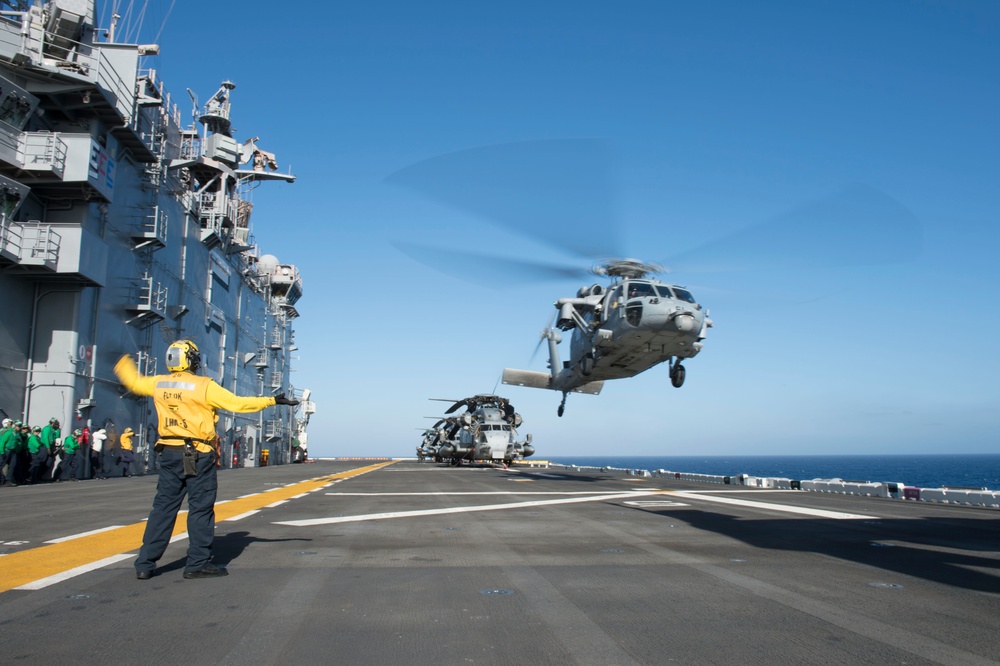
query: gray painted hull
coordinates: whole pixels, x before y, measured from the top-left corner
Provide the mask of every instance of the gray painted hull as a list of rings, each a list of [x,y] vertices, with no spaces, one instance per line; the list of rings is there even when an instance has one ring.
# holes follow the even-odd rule
[[[0,286],[3,314],[0,318],[0,407],[7,416],[40,426],[58,418],[64,437],[75,428],[107,428],[109,454],[126,426],[134,429],[138,474],[151,465],[150,452],[158,424],[150,401],[122,391],[111,368],[122,354],[133,354],[144,374],[164,373],[165,347],[178,338],[191,338],[202,350],[204,371],[232,392],[243,395],[292,393],[290,359],[301,281],[294,267],[262,254],[252,240],[249,188],[265,180],[294,181],[294,176],[277,172],[273,156],[233,137],[229,123],[232,86],[228,81],[192,119],[185,102],[183,113],[142,57],[140,45],[98,42],[92,2],[45,3],[47,25],[38,2],[23,16],[0,19]],[[305,422],[287,407],[276,407],[259,414],[222,414],[218,426],[225,465],[255,465],[267,449],[271,464],[288,461]]]

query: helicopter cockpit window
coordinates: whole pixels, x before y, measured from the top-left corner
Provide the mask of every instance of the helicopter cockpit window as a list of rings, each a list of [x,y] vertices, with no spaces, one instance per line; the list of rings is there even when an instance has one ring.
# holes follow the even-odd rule
[[[674,287],[674,291],[678,299],[694,304],[696,303],[695,299],[691,293],[684,289]]]
[[[647,297],[655,295],[652,284],[647,283],[631,282],[628,286],[628,299]]]
[[[669,287],[665,285],[656,285],[655,288],[660,297],[667,298],[674,298]]]

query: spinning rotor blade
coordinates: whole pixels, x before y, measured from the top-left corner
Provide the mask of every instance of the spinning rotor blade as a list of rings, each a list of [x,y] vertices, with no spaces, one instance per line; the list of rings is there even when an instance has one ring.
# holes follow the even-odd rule
[[[496,288],[517,284],[574,279],[586,279],[593,274],[587,270],[577,267],[523,261],[454,250],[448,250],[407,243],[393,243],[400,251],[423,264],[440,271],[479,284]]]
[[[559,311],[553,311],[548,320],[545,327],[542,330],[538,340],[528,363],[529,367],[532,365],[542,345],[547,339],[548,332],[552,327],[558,312]]]
[[[595,139],[559,139],[499,144],[451,153],[419,162],[387,176],[386,182],[413,190],[439,202],[479,216],[497,225],[526,235],[530,238],[590,258],[617,255],[616,205],[611,178],[612,154],[608,143]]]
[[[676,256],[667,263],[671,271],[684,274],[729,272],[773,268],[837,267],[891,263],[912,260],[919,253],[922,241],[920,224],[911,211],[890,196],[870,186],[856,183],[826,198],[800,205],[784,213]]]

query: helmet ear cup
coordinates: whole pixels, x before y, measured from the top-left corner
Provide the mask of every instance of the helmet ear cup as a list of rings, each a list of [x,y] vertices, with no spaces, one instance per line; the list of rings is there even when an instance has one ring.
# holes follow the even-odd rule
[[[201,358],[199,350],[193,343],[189,342],[186,354],[189,368],[191,373],[196,373],[201,365]]]

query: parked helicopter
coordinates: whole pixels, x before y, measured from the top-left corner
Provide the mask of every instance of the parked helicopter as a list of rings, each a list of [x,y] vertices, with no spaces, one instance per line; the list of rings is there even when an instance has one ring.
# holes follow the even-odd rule
[[[687,370],[681,361],[698,355],[713,321],[687,288],[650,278],[664,267],[634,259],[602,259],[624,256],[615,246],[616,230],[607,143],[589,139],[559,139],[494,145],[446,154],[411,165],[387,177],[386,182],[410,189],[554,248],[601,262],[589,272],[611,278],[610,285],[584,286],[575,297],[557,299],[555,320],[541,334],[549,349],[549,373],[505,368],[502,378],[505,384],[557,390],[563,394],[557,413],[562,417],[568,392],[599,394],[606,380],[630,377],[667,362],[672,386],[683,386]],[[668,261],[671,271],[685,274],[783,268],[798,269],[880,264],[912,259],[920,248],[919,225],[911,212],[886,194],[856,183],[823,199],[816,199],[675,256]],[[506,284],[515,280],[562,280],[581,276],[580,266],[528,261],[521,257],[493,256],[414,243],[395,243],[398,249],[427,265],[489,284]],[[568,361],[560,360],[561,331],[572,331]]]
[[[443,400],[454,403],[445,413],[452,414],[462,407],[467,408],[464,413],[439,419],[432,428],[426,431],[422,443],[417,449],[418,459],[431,458],[438,462],[448,461],[455,467],[463,461],[486,461],[507,464],[513,463],[535,453],[530,433],[523,441],[519,441],[516,429],[522,422],[521,416],[515,412],[508,399],[493,395],[476,395],[462,400]]]

